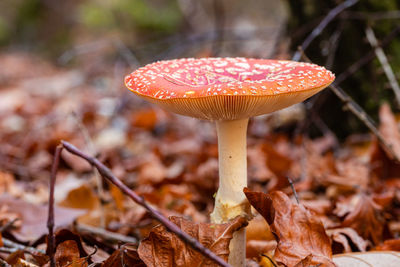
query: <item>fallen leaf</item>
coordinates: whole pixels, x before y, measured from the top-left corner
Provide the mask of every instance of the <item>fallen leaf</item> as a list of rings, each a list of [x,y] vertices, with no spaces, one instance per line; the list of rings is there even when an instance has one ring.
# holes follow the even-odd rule
[[[99,198],[95,193],[92,188],[90,188],[88,184],[84,184],[79,187],[71,190],[67,195],[65,199],[59,203],[60,206],[68,208],[79,209],[93,210],[98,208],[100,204],[100,200]]]
[[[400,163],[394,161],[391,154],[384,150],[376,139],[372,150],[370,158],[371,173],[379,179],[399,178],[400,168]],[[392,146],[392,151],[396,154],[397,158],[400,158],[400,134],[396,120],[394,115],[391,110],[389,105],[386,103],[381,106],[379,112],[380,124],[379,129],[382,134],[383,138]]]
[[[147,267],[139,257],[137,250],[137,245],[131,244],[126,244],[122,246],[111,255],[102,265],[102,267],[123,267],[127,266],[132,267]]]
[[[136,127],[145,129],[146,130],[153,130],[157,124],[158,120],[157,115],[154,109],[144,109],[142,110],[136,111],[133,115],[131,119],[132,125]]]
[[[311,257],[310,263],[315,264],[326,264],[326,266],[334,266],[331,261],[332,255],[330,240],[325,231],[324,227],[317,217],[312,215],[303,205],[294,203],[283,192],[277,191],[267,194],[260,192],[253,192],[245,187],[244,192],[250,203],[267,221],[270,224],[272,232],[277,236],[278,245],[274,257],[276,261],[287,266],[295,266],[309,261],[306,257]]]
[[[351,253],[334,255],[333,260],[337,267],[348,267],[352,266],[363,267],[372,267],[370,266],[379,267],[396,267],[400,266],[400,253],[392,252],[365,252],[363,253]]]
[[[13,264],[13,267],[39,267],[39,266],[29,262],[23,259],[19,258],[15,264]]]
[[[22,250],[18,250],[8,255],[7,259],[6,257],[6,262],[12,265],[13,265],[17,264],[19,259],[21,259],[25,260],[25,256],[24,253],[26,253]]]
[[[349,212],[345,217],[341,225],[343,227],[350,227],[357,231],[363,238],[372,240],[373,244],[378,244],[381,242],[384,229],[384,223],[381,213],[380,214],[381,207],[374,202],[372,198],[365,194],[361,193],[351,198],[347,208]]]
[[[350,228],[337,228],[335,229],[331,229],[327,230],[327,234],[330,236],[334,243],[336,243],[335,242],[339,244],[344,248],[338,252],[343,253],[343,252],[347,253],[352,252],[352,245],[356,247],[359,251],[363,252],[366,251],[368,244],[369,243],[360,236],[358,234],[354,229]],[[335,244],[333,244],[333,247],[335,247]]]
[[[79,258],[83,258],[88,256],[88,254],[85,250],[82,244],[81,237],[77,234],[74,233],[69,230],[65,229],[60,229],[62,230],[57,231],[55,235],[56,247],[57,250],[59,245],[66,242],[66,241],[73,241],[76,246],[77,250],[74,249],[74,253],[77,251],[79,254]],[[46,250],[46,254],[49,254],[48,250],[47,252]],[[69,242],[69,245],[73,243]]]
[[[150,235],[141,242],[138,250],[139,256],[148,267],[158,267],[199,266],[220,266],[204,256],[199,252],[193,249],[174,234],[166,230],[164,226],[159,225],[150,232]],[[197,239],[202,244],[224,260],[228,260],[229,250],[229,244],[234,232],[243,227],[247,224],[246,219],[242,217],[238,217],[229,223],[219,224],[201,223],[197,224],[180,217],[172,217],[169,219],[185,232]]]
[[[46,206],[35,205],[9,196],[0,196],[0,210],[6,210],[11,211],[15,214],[17,214],[21,222],[21,226],[17,229],[11,231],[12,234],[18,239],[22,241],[31,241],[39,238],[48,232],[47,226],[47,221],[48,207]],[[71,224],[76,218],[85,213],[83,210],[64,208],[56,206],[55,209],[55,227],[58,227]]]
[[[376,250],[385,251],[400,251],[400,239],[389,239],[384,241],[383,244],[380,245],[375,248]]]
[[[73,240],[66,240],[58,245],[56,249],[55,256],[54,254],[56,265],[58,267],[65,267],[70,265],[75,261],[79,259],[80,259],[80,254],[77,243]]]

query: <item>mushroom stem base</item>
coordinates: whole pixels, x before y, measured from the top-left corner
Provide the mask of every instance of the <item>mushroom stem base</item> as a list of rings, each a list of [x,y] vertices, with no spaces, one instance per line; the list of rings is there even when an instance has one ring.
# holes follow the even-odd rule
[[[247,168],[246,145],[246,138],[248,119],[240,119],[242,120],[221,121],[217,121],[218,146],[219,160],[219,187],[215,201],[215,208],[211,215],[212,222],[217,223],[224,223],[238,216],[248,216],[250,213],[250,206],[243,192],[243,188],[247,186]],[[245,266],[246,252],[246,248],[245,244],[246,240],[245,229],[242,229],[234,233],[233,237],[230,243],[230,253],[228,261],[233,267],[241,267]]]

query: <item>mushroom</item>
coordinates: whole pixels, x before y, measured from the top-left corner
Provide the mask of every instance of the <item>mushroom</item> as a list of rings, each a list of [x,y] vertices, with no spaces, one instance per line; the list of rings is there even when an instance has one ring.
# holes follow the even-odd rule
[[[246,134],[249,117],[270,113],[287,107],[304,100],[320,91],[333,82],[334,76],[331,72],[317,65],[291,61],[241,58],[186,58],[172,60],[160,61],[140,68],[131,74],[125,77],[125,84],[132,91],[141,97],[171,112],[200,119],[215,121],[218,135],[219,167],[219,187],[215,200],[215,208],[211,215],[212,223],[224,223],[237,216],[250,216],[250,208],[242,189],[247,186]],[[245,230],[243,229],[235,233],[230,245],[229,263],[236,267],[245,265]]]

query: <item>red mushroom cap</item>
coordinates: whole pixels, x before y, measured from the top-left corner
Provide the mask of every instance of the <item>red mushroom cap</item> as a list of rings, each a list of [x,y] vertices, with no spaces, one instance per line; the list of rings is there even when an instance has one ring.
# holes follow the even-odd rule
[[[163,61],[147,65],[125,77],[125,84],[132,91],[140,96],[165,108],[179,114],[211,120],[228,120],[239,119],[272,112],[302,101],[321,90],[333,82],[334,76],[331,72],[320,66],[313,64],[282,60],[249,59],[245,58],[202,58],[198,59],[189,58]]]

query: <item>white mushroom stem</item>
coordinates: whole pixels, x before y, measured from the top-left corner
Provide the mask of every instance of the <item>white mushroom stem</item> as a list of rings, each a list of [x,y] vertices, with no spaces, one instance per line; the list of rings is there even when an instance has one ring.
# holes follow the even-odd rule
[[[211,217],[212,223],[224,223],[240,215],[244,216],[248,215],[250,208],[242,189],[247,186],[247,168],[246,145],[246,139],[248,119],[240,119],[242,120],[222,121],[217,121],[216,125],[217,129],[218,139],[219,167],[219,188],[215,200],[215,207]],[[230,248],[229,263],[235,267],[241,267],[245,266],[246,250],[245,252],[246,245],[245,244],[246,240],[245,229],[235,232],[233,238],[230,243]]]

